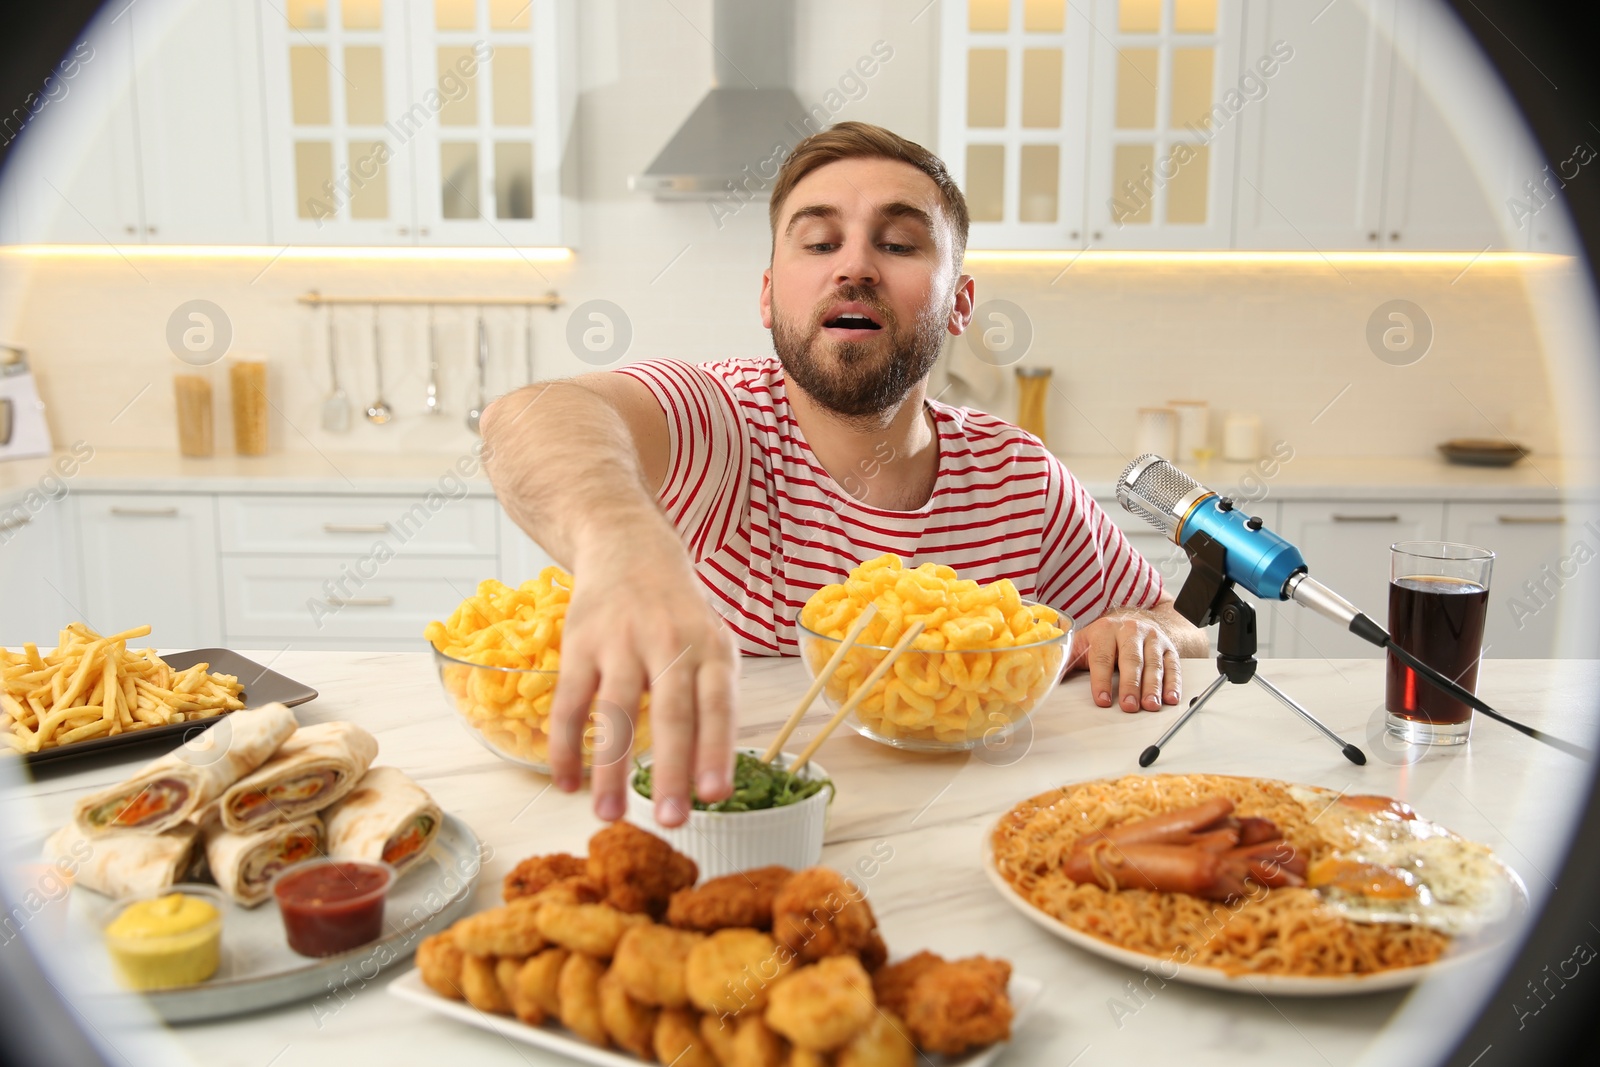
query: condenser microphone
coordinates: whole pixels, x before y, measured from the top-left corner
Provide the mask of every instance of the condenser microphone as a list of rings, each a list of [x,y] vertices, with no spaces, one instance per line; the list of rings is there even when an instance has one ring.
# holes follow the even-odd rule
[[[1198,532],[1203,532],[1226,550],[1226,576],[1260,599],[1293,600],[1372,641],[1370,630],[1353,630],[1357,619],[1366,617],[1351,603],[1311,577],[1299,549],[1266,527],[1260,518],[1246,515],[1229,499],[1200,484],[1171,463],[1152,453],[1136,458],[1120,475],[1116,489],[1118,501],[1126,510],[1146,520],[1181,548]]]
[[[1503,716],[1472,693],[1392,642],[1389,633],[1342,596],[1312,578],[1298,548],[1266,528],[1260,518],[1243,515],[1232,500],[1207,488],[1158,455],[1147,453],[1136,458],[1120,475],[1115,491],[1122,508],[1146,520],[1181,548],[1201,532],[1224,549],[1226,578],[1261,599],[1291,600],[1322,615],[1369,643],[1392,652],[1398,660],[1459,700],[1514,729],[1581,758],[1589,758],[1589,751]]]

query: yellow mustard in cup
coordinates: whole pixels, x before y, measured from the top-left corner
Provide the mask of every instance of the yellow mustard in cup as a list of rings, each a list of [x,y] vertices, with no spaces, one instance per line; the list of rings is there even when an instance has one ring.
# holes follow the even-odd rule
[[[153,990],[180,987],[200,983],[213,975],[219,967],[222,924],[221,909],[200,892],[173,892],[133,902],[104,928],[104,938],[121,982],[132,990]]]

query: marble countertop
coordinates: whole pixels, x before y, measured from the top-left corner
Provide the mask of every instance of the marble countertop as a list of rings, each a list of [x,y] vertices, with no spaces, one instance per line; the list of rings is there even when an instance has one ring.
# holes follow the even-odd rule
[[[0,462],[0,507],[33,493],[59,492],[50,479],[57,478],[73,490],[119,492],[410,494],[425,492],[461,471],[470,495],[489,496],[493,492],[474,453],[417,454],[282,452],[263,457],[222,456],[189,460],[169,451],[115,451],[101,448],[84,460],[71,461],[68,455]],[[1553,500],[1572,495],[1592,496],[1596,479],[1557,457],[1537,455],[1504,469],[1455,466],[1435,457],[1293,458],[1275,463],[1243,464],[1215,460],[1185,468],[1192,476],[1220,492],[1256,499],[1264,489],[1280,500],[1431,500],[1464,499],[1519,501]],[[1104,498],[1114,495],[1115,481],[1131,456],[1062,456],[1068,467],[1093,495]]]
[[[952,956],[981,952],[1011,958],[1018,972],[1043,981],[1043,992],[1002,1063],[1085,1067],[1125,1063],[1242,1064],[1433,1062],[1467,1024],[1496,976],[1498,953],[1447,972],[1413,991],[1326,1000],[1225,993],[1172,983],[1138,999],[1129,990],[1136,973],[1048,937],[1004,902],[980,870],[980,847],[986,829],[1013,803],[1062,783],[1138,772],[1135,756],[1171,723],[1173,713],[1132,715],[1093,706],[1081,675],[1049,696],[1015,744],[987,754],[936,756],[900,753],[841,730],[817,754],[839,787],[822,860],[842,870],[869,856],[883,861],[865,887],[895,957],[927,948]],[[1256,686],[1227,687],[1168,747],[1153,772],[1215,772],[1273,776],[1335,789],[1398,796],[1432,818],[1494,848],[1526,881],[1536,906],[1549,891],[1587,785],[1585,764],[1481,719],[1469,746],[1423,752],[1389,749],[1382,738],[1382,661],[1275,660],[1265,665],[1271,679],[1369,754],[1360,768]],[[497,903],[500,879],[518,859],[537,852],[580,851],[598,827],[585,796],[559,794],[546,778],[499,761],[465,733],[447,709],[426,655],[271,651],[245,654],[321,691],[319,699],[296,710],[302,724],[349,719],[371,729],[381,742],[377,763],[397,765],[418,779],[446,809],[465,819],[493,852],[477,889],[475,907]],[[399,967],[319,1006],[305,1002],[225,1021],[169,1028],[144,1023],[100,1027],[118,1062],[278,1067],[318,1064],[452,1062],[517,1065],[571,1062],[411,1008],[382,990]],[[1594,742],[1600,661],[1493,661],[1484,663],[1479,692],[1507,713],[1586,745]],[[36,859],[43,836],[65,820],[75,797],[127,775],[135,763],[101,759],[47,772],[37,783],[17,783],[13,766],[0,767],[0,817],[9,864]],[[804,690],[806,679],[798,660],[744,660],[740,685],[740,742],[764,744]],[[1208,660],[1183,664],[1191,693],[1215,676]],[[819,703],[792,743],[800,746],[826,715]]]

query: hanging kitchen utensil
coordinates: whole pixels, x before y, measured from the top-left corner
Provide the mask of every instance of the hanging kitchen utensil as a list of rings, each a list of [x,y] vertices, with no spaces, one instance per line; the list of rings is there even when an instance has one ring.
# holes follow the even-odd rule
[[[351,423],[351,408],[349,398],[340,382],[337,363],[336,334],[333,309],[331,305],[327,307],[328,354],[330,375],[333,391],[326,399],[322,408],[321,423],[323,430],[330,433],[343,433],[349,430]]]
[[[373,304],[373,351],[377,397],[366,410],[366,419],[376,425],[386,424],[393,417],[393,412],[383,397],[383,381],[382,352],[379,319],[379,305]]]
[[[534,310],[531,306],[526,309],[525,330],[525,370],[526,384],[533,384],[534,380],[533,320]]]
[[[428,337],[429,377],[425,402],[425,410],[428,415],[443,415],[439,397],[438,368],[435,334],[434,307],[430,304],[428,314]]]
[[[479,432],[481,415],[486,405],[486,379],[489,354],[488,337],[481,306],[479,307],[477,318],[477,394],[476,401],[466,417],[466,426],[475,434]]]

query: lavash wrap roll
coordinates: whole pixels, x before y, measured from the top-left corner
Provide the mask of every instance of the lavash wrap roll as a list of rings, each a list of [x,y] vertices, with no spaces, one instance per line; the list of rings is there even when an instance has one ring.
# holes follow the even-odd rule
[[[377,754],[378,742],[368,731],[350,722],[331,722],[300,728],[262,765],[230,786],[220,797],[219,812],[225,828],[236,834],[323,810],[355,788]],[[258,793],[263,795],[325,772],[336,779],[310,797],[274,797],[253,806],[245,806]]]
[[[397,768],[383,766],[370,769],[353,792],[324,813],[328,855],[335,859],[390,863],[400,874],[426,855],[442,824],[442,811],[425,790]],[[421,839],[414,849],[397,861],[386,858],[390,843],[413,827],[417,826]]]
[[[322,851],[324,830],[321,818],[314,813],[290,821],[274,824],[245,833],[227,831],[219,821],[213,821],[206,826],[204,849],[212,878],[220,888],[238,903],[246,907],[255,907],[271,897],[271,878],[279,871],[297,862],[311,858]],[[285,844],[290,846],[290,854],[285,854]]]
[[[131,829],[154,835],[180,825],[224,793],[230,786],[262,765],[294,734],[297,724],[293,712],[280,702],[253,709],[231,712],[169,754],[154,760],[129,779],[80,800],[74,809],[74,822],[84,834],[95,835]],[[153,800],[165,806],[154,817],[132,820],[131,815],[139,803]],[[130,821],[119,825],[115,820],[120,814],[130,816]]]
[[[128,831],[88,836],[76,823],[68,823],[45,841],[44,855],[60,868],[72,870],[74,884],[114,898],[165,889],[185,879],[194,851],[199,828],[189,824],[158,834]]]

